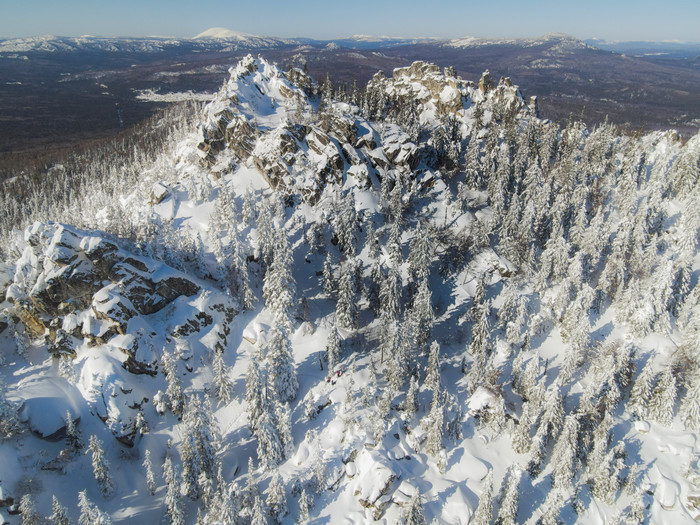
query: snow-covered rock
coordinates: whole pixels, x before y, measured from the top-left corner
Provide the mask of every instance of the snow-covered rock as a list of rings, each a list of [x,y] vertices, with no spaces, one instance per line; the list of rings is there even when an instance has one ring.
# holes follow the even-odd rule
[[[20,381],[10,396],[16,399],[20,407],[21,419],[27,423],[31,431],[41,438],[51,440],[57,440],[65,437],[66,416],[68,412],[74,420],[79,419],[82,413],[84,404],[83,398],[77,388],[62,378],[41,376],[33,376]]]

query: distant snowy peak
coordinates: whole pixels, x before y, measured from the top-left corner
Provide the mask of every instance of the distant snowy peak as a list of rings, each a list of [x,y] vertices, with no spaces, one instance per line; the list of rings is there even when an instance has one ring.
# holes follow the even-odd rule
[[[204,39],[213,39],[236,40],[242,40],[250,38],[259,38],[258,36],[219,27],[213,27],[195,36],[193,40]]]

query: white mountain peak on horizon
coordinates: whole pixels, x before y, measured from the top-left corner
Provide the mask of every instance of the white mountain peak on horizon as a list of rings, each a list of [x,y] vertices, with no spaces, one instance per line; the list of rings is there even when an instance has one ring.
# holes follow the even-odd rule
[[[257,35],[236,31],[221,27],[212,27],[197,35],[192,39],[243,39],[253,37],[257,37]]]

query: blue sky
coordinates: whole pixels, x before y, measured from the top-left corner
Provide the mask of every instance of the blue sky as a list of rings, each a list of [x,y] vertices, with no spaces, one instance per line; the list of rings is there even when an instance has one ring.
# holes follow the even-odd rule
[[[433,36],[446,38],[466,36],[519,37],[536,36],[551,32],[564,32],[580,38],[598,38],[624,40],[683,40],[700,41],[700,0],[666,0],[662,2],[647,0],[581,0],[576,2],[546,0],[530,2],[510,0],[358,0],[347,2],[336,0],[248,0],[244,2],[227,0],[1,0],[0,5],[0,38],[50,34],[66,36],[92,35],[111,36],[138,36],[155,35],[185,37],[193,36],[211,27],[222,27],[254,34],[287,37],[335,38],[357,34],[400,36]]]

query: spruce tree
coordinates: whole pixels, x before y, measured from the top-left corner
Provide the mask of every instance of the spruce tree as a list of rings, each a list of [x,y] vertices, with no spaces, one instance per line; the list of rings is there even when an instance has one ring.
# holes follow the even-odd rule
[[[283,447],[272,415],[269,409],[269,403],[266,403],[266,408],[262,413],[258,421],[255,433],[257,440],[257,450],[260,467],[266,470],[276,467],[282,461],[283,455]]]
[[[214,374],[214,385],[217,397],[221,403],[225,405],[229,403],[233,394],[233,383],[229,375],[230,373],[229,369],[226,365],[223,358],[223,352],[215,350],[212,366]]]
[[[66,427],[66,442],[68,446],[73,453],[77,453],[79,451],[83,448],[83,443],[79,432],[76,427],[72,416],[67,409],[65,417]]]
[[[404,404],[404,413],[407,420],[412,419],[416,413],[418,408],[418,384],[415,376],[412,376],[410,382],[408,392],[407,392]]]
[[[576,460],[578,450],[579,432],[579,424],[576,414],[570,414],[566,416],[563,429],[553,449],[551,462],[554,467],[553,481],[554,489],[569,490],[572,486],[573,480],[575,472]]]
[[[6,392],[6,387],[1,377],[0,380],[0,438],[8,439],[20,433],[22,427],[20,423],[17,407],[7,399]]]
[[[85,491],[80,491],[78,497],[78,506],[80,510],[78,525],[111,525],[112,521],[110,517],[99,509],[99,507],[88,498]],[[184,525],[184,522],[179,522],[178,525]]]
[[[417,490],[412,497],[409,505],[403,516],[403,523],[406,525],[426,525],[426,521],[420,495]]]
[[[490,525],[493,517],[493,504],[492,500],[493,496],[493,472],[490,470],[484,482],[484,487],[481,496],[480,496],[478,505],[471,522],[475,525]]]
[[[700,432],[700,374],[697,370],[691,376],[687,390],[681,402],[679,412],[680,418],[687,429],[693,432]]]
[[[635,381],[630,393],[630,402],[636,415],[641,418],[646,418],[648,409],[649,400],[652,394],[656,382],[656,378],[653,370],[654,366],[653,359],[649,358],[646,364]]]
[[[288,514],[288,510],[285,490],[281,482],[281,478],[279,472],[275,472],[271,481],[268,491],[268,495],[266,501],[267,506],[270,508],[270,514],[277,523],[281,523],[282,518]]]
[[[426,425],[427,427],[426,452],[432,456],[437,456],[442,448],[443,427],[444,421],[443,406],[441,393],[439,389],[433,391],[433,397],[430,411],[427,417]]]
[[[19,510],[21,517],[21,521],[22,525],[39,525],[42,520],[35,507],[33,498],[29,493],[22,495],[19,505]]]
[[[67,509],[59,502],[54,494],[52,497],[52,513],[49,517],[49,521],[50,519],[54,525],[72,525],[72,521],[69,518]]]
[[[336,326],[334,326],[330,331],[326,347],[326,358],[328,370],[329,373],[333,373],[334,370],[339,361],[340,355],[340,338]]]
[[[305,488],[302,488],[299,498],[299,510],[298,523],[305,523],[309,521],[310,515],[309,516],[310,511],[313,506],[313,501],[311,497],[307,493]]]
[[[168,352],[164,351],[162,357],[163,371],[167,381],[166,395],[171,409],[174,415],[181,416],[184,409],[185,400],[182,387],[180,380],[176,362],[174,356]]]
[[[434,340],[430,347],[430,352],[426,371],[425,386],[434,392],[439,390],[441,382],[440,377],[440,367],[439,344]]]
[[[173,463],[170,457],[167,457],[163,464],[163,474],[166,485],[166,491],[165,502],[166,510],[169,520],[172,525],[185,525],[185,518],[183,504],[180,493],[180,476],[177,468]]]
[[[674,416],[677,393],[677,385],[675,375],[674,376],[672,365],[668,364],[661,375],[660,379],[653,390],[649,404],[649,417],[660,422],[665,426],[669,426]]]
[[[519,522],[517,520],[520,482],[522,473],[519,467],[514,465],[509,468],[506,483],[505,490],[503,495],[495,524],[498,525],[515,525]]]
[[[246,407],[246,411],[249,427],[253,430],[257,427],[257,423],[264,408],[264,403],[266,402],[264,390],[267,380],[263,380],[263,372],[261,372],[259,361],[260,357],[257,352],[249,357],[246,375],[246,391],[245,395]]]
[[[356,302],[351,263],[345,263],[340,270],[340,276],[338,288],[338,297],[336,309],[336,322],[339,327],[349,330],[355,329],[356,307]]]
[[[262,499],[258,496],[256,496],[253,504],[251,516],[250,525],[267,525],[267,520],[263,506]]]
[[[114,486],[111,477],[109,462],[105,457],[102,447],[102,443],[95,435],[91,435],[89,442],[89,451],[92,456],[92,461],[93,473],[101,492],[105,497],[109,497],[114,491]]]
[[[157,488],[151,460],[150,457],[150,450],[146,450],[144,456],[143,466],[145,471],[145,476],[146,486],[149,493],[152,497],[154,495]]]
[[[267,346],[267,359],[269,363],[270,371],[270,380],[280,401],[291,401],[295,399],[298,391],[298,383],[295,370],[290,341],[286,330],[282,327],[273,327],[269,332]]]

